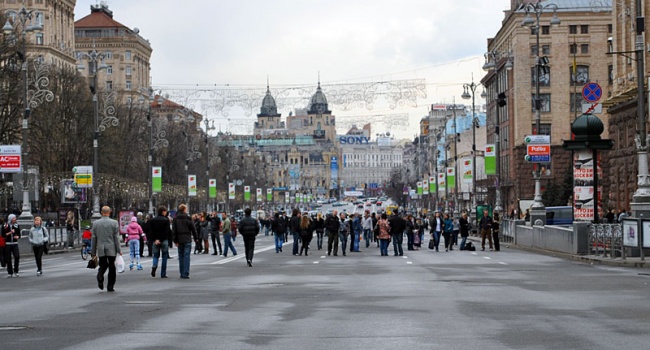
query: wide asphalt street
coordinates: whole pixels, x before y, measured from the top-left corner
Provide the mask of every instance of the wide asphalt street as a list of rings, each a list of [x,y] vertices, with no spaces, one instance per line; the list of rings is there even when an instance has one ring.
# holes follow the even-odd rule
[[[0,279],[0,344],[3,349],[288,349],[646,349],[650,346],[650,277],[645,270],[595,266],[506,247],[500,252],[460,252],[406,251],[403,257],[381,256],[374,244],[360,252],[337,257],[312,249],[309,256],[292,256],[289,244],[277,255],[270,236],[259,235],[253,267],[246,267],[241,239],[237,239],[238,256],[192,255],[190,280],[179,279],[177,258],[169,261],[169,279],[150,277],[151,258],[143,258],[144,271],[127,271],[118,275],[115,293],[98,290],[95,278],[96,270],[87,270],[77,251],[44,257],[44,275],[38,278],[32,256],[26,256],[22,260],[19,278]]]

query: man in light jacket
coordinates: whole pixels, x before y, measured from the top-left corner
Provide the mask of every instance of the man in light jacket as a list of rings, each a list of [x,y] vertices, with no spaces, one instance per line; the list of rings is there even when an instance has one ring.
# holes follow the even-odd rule
[[[119,241],[120,239],[119,225],[117,221],[109,217],[111,210],[107,205],[101,208],[101,218],[93,223],[92,232],[92,256],[98,255],[99,261],[99,270],[97,276],[98,288],[103,291],[104,274],[108,268],[108,277],[107,290],[113,293],[116,280],[116,272],[115,261],[117,254],[122,255]]]

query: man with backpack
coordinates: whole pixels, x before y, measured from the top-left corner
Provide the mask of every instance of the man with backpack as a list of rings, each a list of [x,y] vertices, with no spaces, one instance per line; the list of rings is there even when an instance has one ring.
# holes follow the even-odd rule
[[[282,252],[282,247],[284,242],[284,238],[287,230],[287,221],[279,214],[281,213],[276,213],[274,218],[271,223],[272,232],[275,236],[275,247],[276,253]]]

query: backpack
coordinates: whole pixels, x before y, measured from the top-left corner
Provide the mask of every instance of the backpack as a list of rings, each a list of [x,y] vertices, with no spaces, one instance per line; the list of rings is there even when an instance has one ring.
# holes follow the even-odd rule
[[[277,233],[286,233],[287,227],[287,221],[282,218],[278,218],[280,219],[277,219],[276,229]]]

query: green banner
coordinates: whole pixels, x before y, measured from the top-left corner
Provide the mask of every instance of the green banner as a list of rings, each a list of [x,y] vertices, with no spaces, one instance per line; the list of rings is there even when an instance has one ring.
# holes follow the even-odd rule
[[[270,189],[265,190],[267,191],[267,201],[271,202],[273,199],[273,194],[272,189],[268,188]]]
[[[250,186],[245,186],[244,189],[244,200],[246,201],[250,201],[251,197],[250,190]]]
[[[455,180],[456,182],[455,169],[452,167],[448,167],[447,170],[447,175],[446,180],[447,188],[448,190],[456,188],[455,187]]]
[[[217,190],[216,183],[216,179],[209,179],[209,198],[213,199],[217,197]]]
[[[496,150],[495,145],[491,144],[487,144],[489,145],[485,145],[484,163],[485,165],[485,174],[488,175],[496,175]]]
[[[420,181],[418,181],[417,184],[417,193],[418,195],[422,195],[423,193],[423,183]]]
[[[160,167],[152,167],[152,192],[157,193],[162,192],[162,168]]]
[[[435,177],[431,176],[430,178],[429,176],[429,192],[433,194],[435,194],[437,189],[436,181]]]

